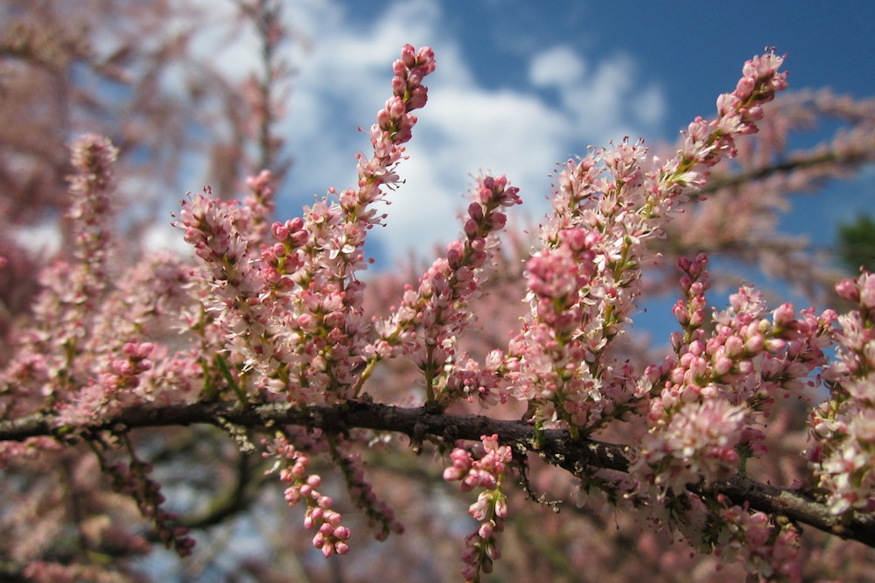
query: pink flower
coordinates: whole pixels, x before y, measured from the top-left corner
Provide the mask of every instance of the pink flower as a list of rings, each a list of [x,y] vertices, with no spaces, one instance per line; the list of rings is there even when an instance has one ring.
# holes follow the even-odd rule
[[[332,509],[333,502],[331,498],[320,493],[318,489],[321,485],[321,478],[317,475],[306,474],[309,463],[309,457],[290,443],[283,435],[278,435],[272,442],[262,442],[267,446],[263,457],[275,457],[275,465],[267,473],[279,471],[280,479],[290,485],[285,491],[285,499],[292,508],[303,500],[307,506],[304,518],[304,528],[318,530],[313,538],[313,546],[319,549],[326,558],[336,554],[344,555],[349,551],[348,540],[350,536],[349,529],[341,525],[342,516]]]
[[[483,270],[495,247],[494,233],[504,227],[505,223],[501,208],[520,204],[517,188],[510,186],[506,178],[486,176],[480,179],[475,191],[475,201],[469,205],[464,238],[449,245],[445,257],[437,259],[421,278],[416,293],[410,288],[404,295],[402,303],[387,320],[374,324],[380,333],[380,340],[368,347],[367,352],[378,354],[383,358],[401,352],[408,355],[424,373],[426,380],[426,395],[429,402],[439,400],[446,405],[461,394],[450,394],[449,388],[465,386],[467,373],[461,366],[456,366],[456,339],[470,323],[472,316],[467,306],[480,288]]]
[[[829,381],[830,399],[815,409],[810,416],[811,434],[818,444],[807,452],[822,487],[828,491],[830,508],[834,514],[848,513],[858,509],[869,509],[875,498],[875,478],[870,469],[875,462],[875,401],[873,397],[875,354],[875,311],[872,306],[875,299],[872,290],[875,280],[870,273],[864,272],[855,280],[838,283],[836,290],[845,298],[858,303],[858,309],[837,318],[839,329],[834,333],[838,341],[837,358],[822,374]]]
[[[480,572],[488,573],[492,571],[493,561],[501,557],[497,544],[497,534],[503,529],[504,519],[507,515],[507,504],[505,495],[501,491],[503,476],[512,458],[510,447],[498,444],[497,435],[481,437],[483,452],[479,459],[475,460],[469,451],[456,447],[451,454],[452,466],[444,470],[444,479],[448,481],[461,481],[461,490],[467,491],[476,487],[483,489],[478,496],[478,500],[469,507],[468,513],[481,523],[477,531],[466,537],[462,558],[466,565],[463,570],[463,575],[468,581],[477,579]]]

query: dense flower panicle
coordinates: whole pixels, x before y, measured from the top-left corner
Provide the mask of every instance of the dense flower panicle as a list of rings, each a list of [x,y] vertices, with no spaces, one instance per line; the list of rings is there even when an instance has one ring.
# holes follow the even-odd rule
[[[559,232],[559,247],[545,249],[536,254],[527,264],[528,282],[532,307],[531,320],[524,323],[523,330],[511,342],[503,363],[504,381],[509,384],[513,395],[534,405],[533,418],[538,423],[566,422],[572,427],[596,427],[603,421],[606,408],[623,407],[622,395],[615,401],[606,399],[601,389],[612,381],[608,371],[615,363],[604,362],[604,375],[598,375],[600,363],[598,357],[606,345],[605,331],[613,325],[600,316],[607,315],[593,305],[597,301],[590,296],[592,279],[598,268],[594,248],[601,242],[601,235],[577,227]],[[604,311],[610,311],[609,293],[602,296]]]
[[[533,419],[540,423],[566,422],[571,428],[595,429],[614,417],[622,417],[643,397],[631,381],[629,367],[611,356],[611,346],[629,320],[641,291],[642,264],[657,258],[646,247],[648,240],[662,235],[667,215],[707,178],[707,170],[722,158],[734,155],[733,137],[755,131],[754,122],[761,117],[760,105],[772,99],[775,92],[787,86],[783,74],[776,73],[782,58],[769,55],[749,61],[736,91],[718,100],[718,117],[715,121],[696,120],[689,128],[684,148],[676,157],[662,164],[641,145],[623,142],[612,149],[593,152],[584,160],[568,162],[560,173],[551,218],[544,226],[540,237],[544,247],[528,264],[533,315],[524,324],[524,331],[511,342],[506,359],[498,374],[508,371],[508,380],[518,398],[536,402]],[[569,232],[587,248],[586,256],[563,260]],[[539,297],[550,286],[577,293],[570,301]],[[549,280],[538,272],[549,269]]]
[[[118,151],[109,140],[101,136],[87,135],[77,141],[72,150],[71,161],[77,172],[70,179],[70,191],[74,198],[69,215],[73,222],[76,239],[76,254],[90,276],[90,285],[81,290],[83,295],[99,293],[105,278],[107,247],[110,237],[110,224],[113,214],[111,198],[112,180],[112,166],[118,155]]]
[[[810,419],[810,428],[815,444],[808,452],[808,458],[821,487],[827,491],[830,508],[835,514],[843,514],[858,510],[871,510],[875,503],[875,476],[871,470],[875,465],[875,276],[865,270],[857,279],[838,283],[835,290],[845,299],[856,304],[856,309],[838,318],[839,329],[834,333],[838,342],[836,360],[824,372],[831,398],[813,410]]]
[[[63,407],[80,399],[79,392],[85,401],[106,403],[116,398],[114,394],[104,394],[103,386],[94,378],[99,374],[94,369],[102,368],[106,359],[97,358],[87,345],[93,333],[101,300],[111,286],[108,260],[112,237],[112,165],[119,153],[110,141],[100,136],[86,135],[77,141],[72,149],[72,163],[76,171],[70,178],[71,209],[69,214],[74,234],[72,258],[58,258],[44,269],[40,277],[43,288],[33,307],[36,324],[20,336],[19,355],[2,374],[0,383],[15,387],[22,397],[15,406],[20,410],[41,405],[41,399],[48,399],[52,405]],[[91,418],[91,412],[85,406],[76,420],[77,424]]]
[[[155,360],[167,350],[146,339],[150,335],[156,338],[166,332],[161,318],[178,307],[172,298],[183,295],[179,267],[178,257],[170,264],[157,258],[141,262],[120,277],[121,268],[113,253],[113,212],[111,168],[118,152],[107,139],[87,135],[74,145],[72,161],[76,174],[70,178],[72,201],[69,217],[75,237],[71,251],[61,250],[57,259],[43,272],[44,290],[35,304],[33,327],[20,336],[20,353],[3,374],[3,383],[13,383],[17,413],[39,408],[54,413],[46,419],[60,434],[79,435],[87,426],[104,424],[121,411],[144,402],[144,378],[153,373]],[[194,543],[172,514],[163,509],[159,484],[149,477],[150,466],[138,460],[128,442],[129,464],[107,462],[98,448],[94,448],[104,474],[110,475],[114,489],[134,499],[143,517],[152,521],[161,541],[181,555],[189,555]],[[41,443],[42,451],[54,451],[57,444]],[[34,576],[48,572],[34,564]],[[3,405],[3,414],[13,413]],[[176,387],[161,387],[168,392]],[[27,447],[21,455],[30,455]]]
[[[793,307],[786,303],[769,314],[761,295],[745,286],[730,298],[731,308],[707,318],[705,292],[710,286],[705,255],[692,259],[681,259],[677,265],[683,273],[681,284],[684,297],[673,309],[684,331],[672,335],[675,355],[660,366],[649,369],[645,379],[652,393],[648,416],[649,432],[644,440],[631,473],[644,483],[656,486],[660,495],[682,493],[687,484],[703,479],[707,482],[723,479],[737,472],[743,456],[758,456],[764,453],[761,427],[767,422],[777,398],[792,395],[803,396],[805,388],[815,385],[815,371],[827,362],[823,350],[829,342],[829,331],[835,315],[828,311],[818,318],[808,309],[797,318]]]
[[[227,339],[227,345],[219,348],[235,356],[233,363],[245,371],[255,371],[256,375],[246,375],[242,378],[251,378],[254,385],[253,390],[262,389],[274,379],[283,377],[284,363],[277,340],[276,328],[281,324],[274,315],[276,306],[264,301],[262,297],[266,282],[262,277],[266,272],[258,269],[257,255],[249,239],[253,225],[250,212],[233,201],[222,201],[213,197],[208,189],[205,194],[193,196],[184,202],[177,226],[184,229],[186,241],[195,247],[195,252],[203,261],[204,274],[197,279],[207,282],[210,293],[205,299],[204,309]],[[192,324],[200,326],[200,318],[192,316]]]
[[[290,232],[300,233],[299,264],[289,273],[298,286],[293,289],[290,304],[294,317],[287,324],[290,331],[290,350],[301,356],[290,370],[290,382],[299,384],[311,399],[322,393],[324,399],[345,398],[358,391],[364,379],[354,374],[365,361],[368,326],[362,315],[363,283],[355,279],[356,272],[365,266],[363,248],[367,231],[383,221],[371,206],[385,197],[385,188],[392,188],[399,179],[394,169],[403,156],[405,142],[409,140],[417,118],[410,112],[425,105],[427,91],[421,80],[435,69],[434,55],[430,48],[415,49],[406,44],[400,60],[394,63],[393,96],[377,116],[378,123],[371,128],[372,158],[358,157],[358,189],[341,192],[338,205],[328,205],[326,201],[318,202],[305,211],[302,230],[293,227]]]
[[[273,207],[269,174],[262,173],[247,182],[254,195],[243,206],[219,201],[209,196],[197,196],[186,202],[178,223],[210,273],[212,293],[219,301],[206,306],[231,341],[225,349],[238,369],[240,380],[252,385],[243,389],[280,394],[292,402],[332,401],[349,397],[361,384],[355,373],[362,364],[368,329],[362,315],[363,283],[356,279],[356,272],[365,267],[363,248],[367,231],[383,219],[372,208],[399,179],[395,171],[417,118],[410,112],[425,105],[427,91],[421,80],[435,69],[433,52],[427,48],[416,50],[407,44],[394,67],[393,96],[379,113],[371,132],[373,157],[358,156],[358,187],[338,194],[336,204],[324,199],[305,209],[303,217],[266,227],[267,217]],[[264,240],[260,254],[254,246]]]
[[[473,318],[468,306],[480,288],[485,277],[483,271],[496,246],[494,234],[506,225],[504,209],[521,203],[517,188],[510,186],[506,178],[489,176],[479,179],[464,225],[464,238],[449,244],[445,257],[437,259],[420,279],[418,290],[407,287],[400,305],[388,319],[374,324],[380,339],[367,349],[377,359],[388,358],[399,352],[406,354],[418,365],[425,375],[428,402],[438,399],[444,404],[464,393],[480,395],[480,390],[493,385],[488,374],[481,380],[471,362],[456,355],[456,340]]]

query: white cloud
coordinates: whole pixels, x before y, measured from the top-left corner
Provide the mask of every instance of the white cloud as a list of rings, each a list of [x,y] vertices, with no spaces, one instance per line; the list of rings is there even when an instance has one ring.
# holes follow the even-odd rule
[[[657,127],[666,109],[658,85],[642,86],[635,60],[623,55],[585,57],[568,45],[556,44],[532,55],[528,69],[529,86],[496,88],[481,84],[467,59],[470,50],[494,50],[496,60],[501,60],[500,47],[469,47],[447,25],[440,0],[415,0],[389,4],[383,13],[367,22],[354,20],[343,2],[332,0],[307,0],[287,4],[287,22],[310,40],[310,51],[293,57],[298,73],[294,78],[288,117],[281,129],[295,162],[288,183],[297,205],[312,194],[321,195],[330,185],[340,189],[355,185],[355,153],[369,148],[368,136],[355,131],[356,126],[370,127],[375,114],[390,94],[391,65],[403,44],[431,45],[437,54],[438,70],[427,82],[430,88],[430,103],[418,113],[420,120],[399,173],[407,182],[390,196],[388,227],[371,232],[394,258],[405,258],[411,245],[421,253],[429,253],[437,241],[446,242],[459,233],[457,214],[467,206],[463,196],[472,182],[470,177],[482,171],[505,175],[520,188],[530,217],[536,218],[546,210],[545,195],[549,194],[549,175],[556,163],[580,153],[587,144],[600,144]],[[222,66],[248,72],[254,68],[246,54],[256,54],[254,38],[238,35],[233,46],[226,43],[220,53]],[[200,42],[226,42],[228,34],[217,31]],[[280,200],[281,214],[298,214],[300,209]]]
[[[568,46],[558,46],[536,54],[531,60],[529,70],[529,79],[532,84],[538,86],[568,86],[579,82],[586,70],[586,62]]]
[[[651,127],[658,127],[667,114],[667,106],[664,94],[661,89],[656,85],[652,84],[639,90],[637,94],[630,97],[629,104],[630,110],[634,115],[637,120]]]
[[[641,86],[639,66],[630,56],[615,52],[603,58],[588,72],[577,77],[574,81],[557,84],[562,108],[578,136],[587,136],[590,144],[603,145],[612,140],[617,141],[627,136],[635,139],[658,128],[665,114],[665,104],[661,88],[655,84]],[[567,50],[561,47],[551,49],[532,58],[533,63],[543,62],[547,56],[564,54]]]

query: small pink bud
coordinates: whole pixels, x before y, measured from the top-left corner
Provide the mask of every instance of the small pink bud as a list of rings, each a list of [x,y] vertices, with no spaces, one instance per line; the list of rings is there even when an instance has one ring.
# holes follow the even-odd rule
[[[843,280],[835,285],[836,292],[843,298],[852,301],[859,301],[859,291],[853,280]]]
[[[464,231],[467,237],[472,238],[476,237],[478,230],[478,225],[476,221],[472,219],[468,219],[465,223],[464,227]]]
[[[500,518],[505,518],[508,513],[508,508],[506,499],[503,495],[495,502],[495,515]]]
[[[443,475],[443,479],[446,481],[455,481],[461,479],[463,473],[461,469],[456,467],[449,467],[444,470]]]
[[[732,368],[733,363],[731,359],[724,357],[720,357],[722,358],[718,358],[714,365],[715,372],[719,375],[724,375],[728,373]]]

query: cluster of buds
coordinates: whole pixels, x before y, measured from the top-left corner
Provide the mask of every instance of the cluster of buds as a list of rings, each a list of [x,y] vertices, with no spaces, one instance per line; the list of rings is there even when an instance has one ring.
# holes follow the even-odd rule
[[[347,488],[351,497],[357,506],[364,511],[368,519],[368,526],[374,528],[376,539],[381,541],[386,540],[391,532],[398,534],[403,533],[404,527],[397,519],[393,510],[389,505],[377,497],[371,485],[365,478],[363,467],[364,463],[359,453],[350,453],[342,454],[338,451],[335,459],[339,464],[347,483]]]
[[[469,491],[475,488],[482,488],[477,500],[469,508],[468,513],[480,523],[478,529],[466,537],[464,550],[462,556],[465,566],[462,572],[466,582],[475,583],[480,582],[480,573],[491,573],[493,568],[493,562],[501,556],[496,537],[503,529],[508,510],[506,498],[501,489],[505,471],[512,458],[511,447],[499,445],[497,435],[481,437],[483,452],[476,460],[467,449],[455,448],[451,454],[452,465],[445,469],[443,476],[446,481],[460,481],[461,491]]]
[[[801,395],[805,388],[814,385],[815,371],[826,363],[824,349],[829,341],[830,328],[835,316],[830,310],[818,317],[808,310],[797,315],[791,306],[784,305],[769,313],[761,296],[745,286],[730,298],[731,308],[712,315],[711,327],[707,325],[705,292],[710,286],[706,265],[708,257],[701,255],[692,260],[683,258],[678,262],[684,298],[673,309],[684,331],[671,334],[675,355],[667,359],[662,366],[649,368],[645,375],[653,385],[648,417],[649,429],[631,472],[643,483],[657,486],[659,498],[665,494],[680,495],[688,484],[703,479],[707,483],[726,478],[737,471],[744,457],[760,455],[765,451],[761,443],[764,434],[754,426],[765,423],[778,396]]]
[[[265,169],[255,176],[251,176],[246,179],[246,185],[251,193],[244,201],[244,207],[251,209],[252,237],[254,241],[265,241],[267,228],[271,224],[270,220],[275,210],[275,197],[274,176],[270,171]]]
[[[152,368],[152,363],[149,357],[153,350],[153,344],[148,342],[139,343],[133,342],[127,342],[122,347],[123,358],[114,359],[110,365],[110,372],[105,376],[104,383],[109,390],[115,391],[137,387],[140,383],[140,375]]]
[[[304,519],[304,526],[308,529],[318,529],[312,541],[314,546],[320,550],[326,558],[336,554],[343,555],[349,551],[348,540],[350,536],[350,530],[341,524],[341,515],[332,509],[333,499],[319,492],[321,481],[320,475],[308,474],[309,457],[286,440],[285,436],[279,435],[272,442],[263,441],[267,447],[263,457],[275,457],[275,465],[266,473],[272,473],[278,470],[280,479],[289,485],[284,492],[286,502],[293,508],[303,500],[307,507]]]
[[[270,287],[273,295],[279,296],[292,290],[297,283],[291,274],[298,274],[303,261],[297,252],[307,241],[309,236],[304,227],[303,219],[297,217],[286,221],[273,223],[271,231],[276,241],[262,250],[262,275],[265,281]]]
[[[768,516],[761,512],[752,512],[746,508],[736,505],[727,507],[718,513],[719,532],[715,547],[716,551],[727,562],[740,560],[752,578],[780,583],[798,583],[802,581],[802,558],[799,551],[799,531],[791,524],[772,524]]]
[[[756,122],[763,118],[762,105],[773,100],[776,93],[787,87],[786,72],[777,73],[784,59],[770,52],[747,61],[743,68],[743,76],[732,93],[722,95],[717,99],[718,118],[710,122],[699,117],[689,125],[680,156],[669,166],[664,176],[666,185],[679,186],[703,184],[708,175],[708,169],[717,164],[722,158],[736,156],[735,136],[757,133]]]

